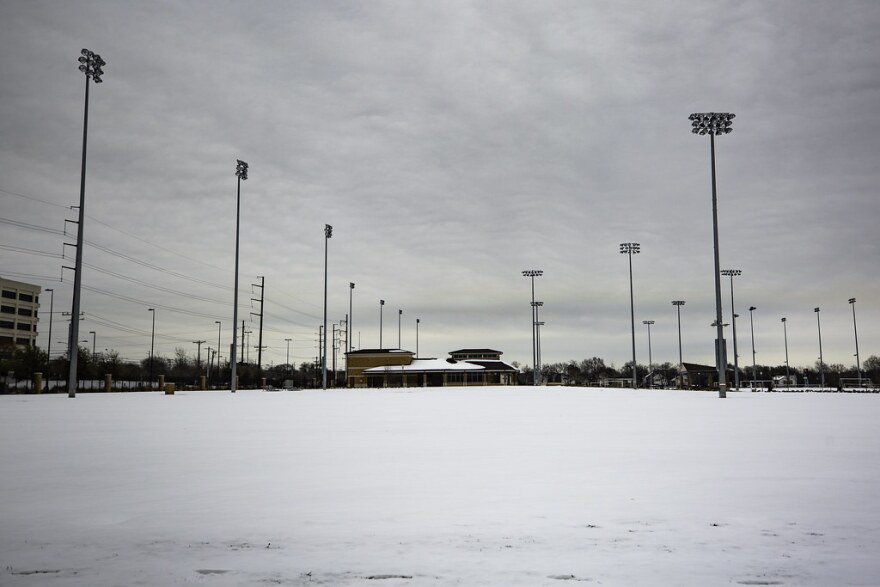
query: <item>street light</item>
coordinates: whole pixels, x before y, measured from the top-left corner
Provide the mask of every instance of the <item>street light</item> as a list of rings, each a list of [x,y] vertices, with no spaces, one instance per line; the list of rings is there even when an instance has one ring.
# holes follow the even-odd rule
[[[218,341],[216,354],[217,356],[217,377],[218,381],[222,378],[220,365],[221,355],[220,349],[221,347],[221,330],[222,326],[221,321],[214,321],[218,326]]]
[[[675,300],[671,303],[676,306],[678,319],[678,329],[679,351],[679,388],[683,387],[683,370],[682,347],[681,331],[680,310],[681,306],[685,305],[685,301],[681,300]]]
[[[383,308],[385,304],[385,300],[380,299],[380,344],[379,346],[380,350],[383,349]]]
[[[77,225],[75,273],[71,314],[71,326],[69,334],[69,344],[70,348],[76,348],[79,334],[79,325],[83,252],[86,166],[87,156],[87,140],[90,80],[96,83],[102,83],[103,67],[106,63],[99,55],[83,47],[79,59],[79,70],[84,73],[86,77],[84,115],[82,159],[81,164],[81,185]],[[69,360],[68,394],[69,398],[75,398],[77,385],[78,352],[72,352]]]
[[[324,284],[324,309],[323,322],[324,332],[323,347],[322,370],[322,388],[326,390],[327,384],[327,366],[326,362],[327,348],[327,272],[328,250],[328,244],[329,240],[332,236],[332,226],[325,223],[324,235],[325,234]]]
[[[233,326],[233,332],[230,361],[231,365],[231,381],[230,385],[232,394],[236,392],[237,384],[237,330],[239,275],[240,207],[240,196],[241,180],[248,180],[248,163],[238,159],[235,174],[237,178],[236,221],[235,252],[235,259]]]
[[[716,366],[718,371],[719,391],[719,398],[726,398],[726,350],[723,336],[721,298],[718,225],[717,210],[717,199],[715,161],[715,135],[728,134],[732,131],[732,119],[736,116],[731,113],[693,113],[688,117],[692,122],[692,133],[710,136],[712,196],[714,263],[717,335]]]
[[[286,361],[288,373],[289,375],[291,372],[291,367],[289,358],[290,354],[290,343],[292,339],[290,338],[285,338],[287,339],[283,339],[287,342],[287,356]]]
[[[735,389],[739,390],[740,384],[739,377],[736,328],[736,320],[737,316],[735,312],[734,295],[733,278],[737,276],[741,275],[742,271],[738,269],[725,269],[720,272],[721,274],[730,278],[731,302],[731,308],[733,331],[732,329],[734,349],[734,363]]]
[[[637,387],[636,351],[635,338],[634,305],[632,270],[632,255],[640,253],[640,243],[620,243],[620,253],[628,255],[629,261],[630,296],[631,298],[631,324],[632,346],[632,359],[633,363],[632,368],[633,373],[632,378],[632,384],[633,388]]]
[[[785,353],[786,377],[786,386],[790,385],[790,371],[788,351],[787,340],[787,328],[786,324],[788,318],[784,317],[780,319],[783,324],[784,331]]]
[[[93,337],[93,354],[92,359],[94,364],[96,361],[96,331],[89,331],[89,332]]]
[[[152,330],[151,337],[150,360],[150,386],[152,390],[153,374],[154,341],[155,337],[155,308],[149,308],[148,312],[152,313]]]
[[[649,375],[649,385],[652,390],[654,386],[653,384],[654,382],[652,366],[652,360],[651,337],[651,326],[656,322],[653,320],[643,320],[643,324],[647,326],[648,339],[649,347],[649,365],[648,369]]]
[[[818,336],[819,346],[819,357],[820,383],[822,388],[826,387],[825,386],[824,365],[822,347],[821,327],[819,314],[820,312],[820,308],[815,306],[814,311],[817,317]]]
[[[540,376],[537,365],[538,361],[537,356],[537,318],[536,314],[534,278],[539,277],[543,275],[543,270],[523,270],[522,275],[531,279],[531,300],[532,312],[531,321],[533,360],[533,385],[538,385],[540,380]]]
[[[753,311],[757,309],[754,305],[749,307],[750,316],[751,336],[751,340],[753,361],[752,384],[752,390],[754,391],[755,387],[756,375],[756,361],[755,357],[756,355],[754,339],[753,312]]]
[[[402,309],[399,309],[398,331],[398,349],[402,349],[401,342],[401,327],[402,315],[403,313]]]
[[[419,356],[419,328],[420,320],[418,317],[416,320],[416,358],[420,357]]]
[[[536,327],[535,331],[536,337],[536,363],[535,372],[537,373],[535,385],[539,385],[543,383],[540,335],[540,326],[543,326],[545,323],[539,320],[539,308],[543,306],[544,302],[540,301],[531,302],[534,308],[535,323]]]
[[[856,352],[855,356],[856,358],[856,367],[857,371],[858,381],[859,388],[861,388],[862,382],[860,362],[859,354],[858,339],[855,308],[856,298],[850,298],[849,303],[852,307],[854,331]],[[50,334],[51,332],[51,317],[50,319]]]
[[[350,310],[348,319],[346,325],[347,330],[346,337],[347,340],[348,352],[351,352],[352,348],[352,339],[353,303],[353,291],[355,287],[355,283],[351,281],[349,285],[350,291]]]

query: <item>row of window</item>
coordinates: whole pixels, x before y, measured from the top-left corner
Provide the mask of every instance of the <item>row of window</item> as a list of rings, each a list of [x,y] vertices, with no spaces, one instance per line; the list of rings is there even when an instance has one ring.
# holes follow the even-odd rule
[[[0,336],[0,346],[9,345],[13,344],[13,337]],[[22,346],[27,346],[31,345],[31,341],[26,338],[15,338],[15,344]]]
[[[29,331],[36,330],[36,326],[29,323],[23,322],[15,323],[11,321],[0,320],[0,328],[13,330],[12,329],[23,331]]]
[[[8,290],[4,289],[2,292],[2,298],[9,299],[17,299],[21,301],[30,302],[38,301],[38,296],[35,301],[35,297],[31,294],[26,293],[22,292],[17,294],[14,290]]]
[[[6,305],[0,305],[0,313],[7,314],[17,314],[21,316],[25,316],[32,317],[37,315],[37,311],[31,309],[22,307],[16,309],[15,307]]]

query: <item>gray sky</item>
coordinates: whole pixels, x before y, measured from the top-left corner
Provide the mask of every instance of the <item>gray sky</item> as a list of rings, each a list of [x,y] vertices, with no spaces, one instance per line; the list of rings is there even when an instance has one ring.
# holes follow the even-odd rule
[[[197,339],[215,348],[220,319],[225,358],[231,334],[237,158],[250,163],[249,181],[242,182],[240,316],[248,319],[257,276],[265,276],[264,364],[285,362],[288,337],[293,361],[314,360],[322,314],[324,223],[335,227],[329,246],[329,320],[340,321],[348,311],[350,282],[354,282],[353,338],[363,349],[379,345],[379,299],[385,299],[383,346],[397,346],[399,309],[403,309],[402,346],[415,351],[415,319],[420,318],[419,354],[438,357],[461,347],[496,347],[508,360],[531,364],[530,285],[522,269],[543,269],[535,290],[542,307],[544,363],[599,356],[620,367],[631,355],[628,266],[618,244],[639,241],[643,252],[633,259],[638,361],[647,364],[647,334],[641,320],[656,320],[651,332],[654,362],[678,362],[675,299],[681,299],[684,361],[713,363],[714,305],[709,138],[690,134],[690,112],[735,112],[734,132],[716,140],[721,266],[744,272],[734,282],[741,364],[751,364],[748,307],[753,304],[758,363],[784,363],[782,317],[786,315],[791,365],[811,365],[819,356],[815,307],[819,305],[825,362],[855,364],[851,297],[855,297],[861,359],[880,352],[880,236],[877,229],[880,138],[880,5],[874,1],[686,2],[609,1],[407,2],[133,2],[4,0],[0,5],[0,218],[61,231],[79,199],[84,82],[76,61],[82,46],[99,53],[107,63],[102,85],[91,85],[86,206],[82,340],[96,330],[98,351],[111,347],[132,360],[149,355],[150,307],[156,307],[157,353],[170,356],[177,345],[195,354]],[[71,238],[6,222],[0,225],[0,275],[56,288],[55,311],[70,311],[73,273],[60,267],[73,264]],[[56,314],[52,354],[62,349],[64,321]],[[730,322],[729,280],[724,279],[724,317]]]

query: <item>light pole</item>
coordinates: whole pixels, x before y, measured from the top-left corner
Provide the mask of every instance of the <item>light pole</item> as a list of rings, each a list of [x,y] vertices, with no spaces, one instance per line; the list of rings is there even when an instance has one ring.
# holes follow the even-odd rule
[[[753,361],[752,384],[752,390],[754,391],[755,387],[756,375],[756,355],[754,339],[753,311],[757,309],[754,305],[749,307],[750,317],[751,337],[752,353]]]
[[[633,373],[632,378],[632,385],[634,389],[638,386],[637,381],[636,356],[635,333],[634,310],[633,280],[632,275],[632,255],[640,253],[640,244],[629,242],[620,244],[620,253],[628,255],[629,261],[630,296],[631,300],[631,326],[632,348],[632,369]]]
[[[85,185],[86,175],[88,118],[90,79],[97,83],[102,83],[104,60],[97,54],[84,48],[79,58],[79,70],[84,73],[86,78],[83,135],[83,142],[81,168],[81,186],[78,212],[75,265],[75,271],[69,340],[70,348],[76,349],[78,344],[82,272],[84,232]],[[68,383],[68,398],[75,398],[77,385],[77,374],[78,352],[70,352]]]
[[[401,324],[403,311],[399,308],[398,332],[398,349],[402,349],[401,342]]]
[[[151,336],[150,359],[150,387],[152,391],[153,373],[154,350],[155,328],[155,308],[149,308],[148,310],[152,315],[152,329]]]
[[[326,363],[327,347],[327,272],[328,250],[328,244],[329,240],[332,236],[332,226],[325,223],[324,235],[325,234],[324,284],[324,310],[323,323],[324,331],[323,348],[322,371],[322,388],[326,390],[327,384],[327,367]]]
[[[232,394],[236,392],[237,384],[237,339],[239,272],[239,252],[240,230],[240,201],[241,181],[248,179],[248,164],[241,160],[237,160],[236,172],[237,180],[236,217],[234,289],[233,328],[233,333],[230,357],[231,369],[230,375],[231,379],[230,385]]]
[[[93,348],[92,359],[93,363],[96,363],[96,331],[89,331],[89,334],[91,334],[93,338]]]
[[[728,134],[732,131],[732,119],[736,116],[731,113],[692,113],[689,118],[692,122],[692,133],[710,136],[712,196],[714,259],[714,276],[715,282],[717,343],[716,354],[716,366],[718,371],[719,391],[719,398],[726,398],[726,351],[723,332],[723,321],[722,317],[719,250],[716,177],[715,164],[715,135]]]
[[[539,320],[539,308],[543,306],[544,302],[540,301],[531,302],[534,308],[536,344],[536,362],[535,371],[537,375],[535,382],[536,385],[541,385],[543,381],[541,354],[540,335],[540,326],[543,326],[545,323]]]
[[[651,333],[651,326],[656,322],[653,320],[643,320],[643,324],[647,326],[648,339],[649,347],[649,364],[648,369],[649,375],[649,385],[652,390],[654,386],[654,382],[652,364]]]
[[[419,356],[419,328],[420,320],[418,317],[416,320],[416,358],[420,357]]]
[[[286,361],[288,373],[289,374],[291,373],[290,356],[290,343],[292,339],[291,338],[287,338],[283,340],[285,340],[287,344],[287,350]]]
[[[681,300],[675,300],[671,302],[677,308],[678,326],[679,357],[679,388],[683,387],[683,369],[682,346],[681,331],[680,308],[681,306],[685,305],[685,301]]]
[[[350,353],[352,349],[352,337],[351,333],[353,332],[352,328],[353,314],[353,291],[355,287],[355,283],[351,281],[349,285],[350,291],[350,307],[349,316],[347,320],[346,327],[347,330],[346,335],[348,350]]]
[[[535,301],[535,293],[534,278],[542,276],[544,270],[523,270],[522,275],[531,279],[531,305],[532,309],[531,316],[532,347],[533,355],[533,385],[538,385],[540,378],[537,362],[538,364],[537,353],[537,321]]]
[[[738,365],[738,355],[736,329],[736,321],[737,315],[735,312],[734,295],[733,278],[742,274],[741,270],[737,269],[726,269],[721,271],[721,274],[730,278],[731,304],[732,324],[733,328],[732,332],[734,349],[734,369],[735,389],[739,390],[740,385]]]
[[[220,362],[221,358],[221,354],[220,350],[221,346],[221,330],[222,326],[221,321],[214,321],[218,326],[218,343],[216,352],[217,364],[217,377],[218,381],[222,378],[221,364]]]
[[[52,329],[53,317],[54,295],[54,288],[46,288],[45,291],[50,292],[50,300],[49,325],[47,351],[47,368],[46,389],[49,390],[49,383],[51,359],[51,347]]]
[[[822,347],[821,327],[819,314],[820,312],[820,308],[815,306],[814,311],[817,317],[818,336],[819,348],[819,360],[820,380],[820,384],[823,389],[825,386],[824,365]]]
[[[859,388],[861,388],[862,382],[860,362],[856,318],[855,308],[856,298],[850,298],[848,301],[852,308],[856,354],[855,352],[858,382]],[[50,319],[50,334],[51,332],[51,317]]]
[[[781,320],[784,330],[785,355],[786,375],[786,386],[790,385],[790,371],[788,351],[787,342],[787,328],[786,324],[788,319],[784,316]]]
[[[380,299],[380,344],[379,346],[380,350],[383,349],[383,308],[385,304],[385,300]]]

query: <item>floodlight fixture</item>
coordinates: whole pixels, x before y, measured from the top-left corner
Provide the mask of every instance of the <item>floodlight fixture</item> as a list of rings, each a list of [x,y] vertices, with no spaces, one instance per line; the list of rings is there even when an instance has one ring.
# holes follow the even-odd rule
[[[710,112],[708,113],[693,113],[688,117],[692,122],[692,133],[702,135],[714,135],[729,134],[732,130],[732,120],[736,115],[732,113],[720,113]]]

